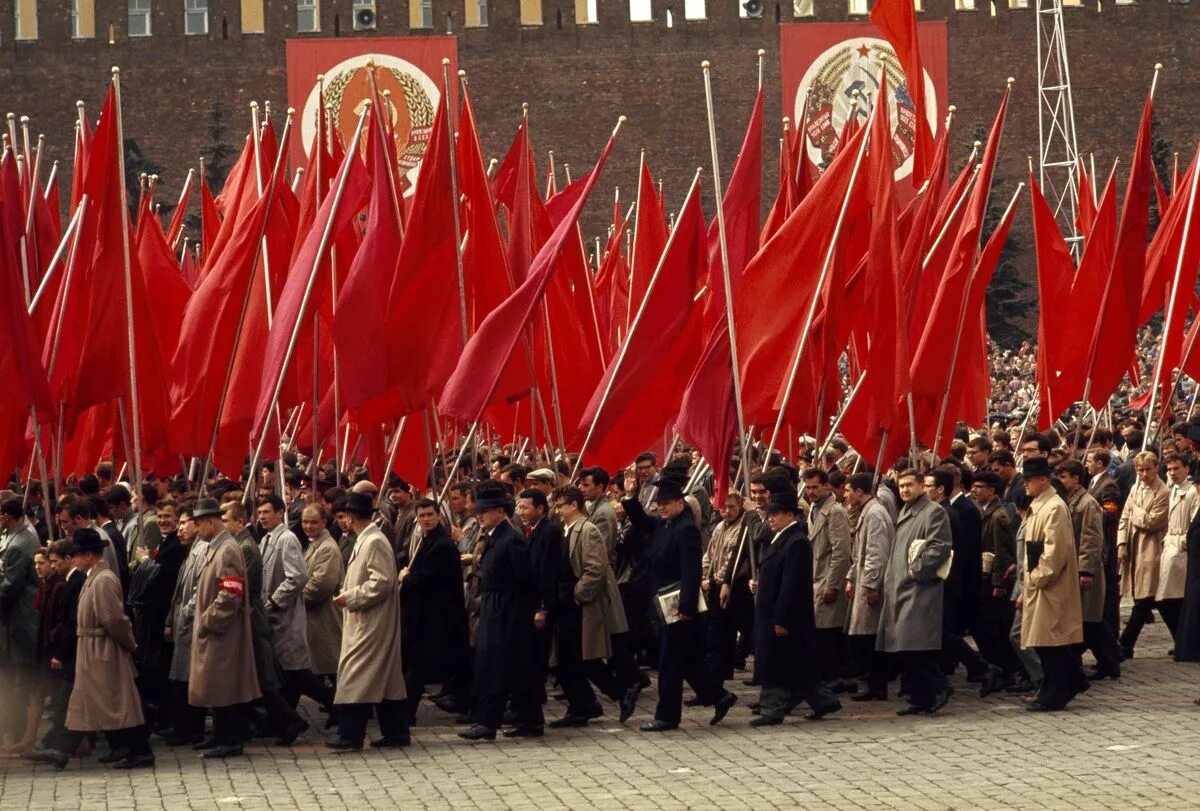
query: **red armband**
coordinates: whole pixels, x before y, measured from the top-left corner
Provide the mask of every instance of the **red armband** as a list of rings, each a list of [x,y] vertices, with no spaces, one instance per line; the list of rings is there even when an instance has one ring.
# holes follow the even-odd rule
[[[230,577],[223,577],[219,582],[219,587],[221,591],[226,592],[237,597],[241,597],[244,592],[244,586],[242,578]]]

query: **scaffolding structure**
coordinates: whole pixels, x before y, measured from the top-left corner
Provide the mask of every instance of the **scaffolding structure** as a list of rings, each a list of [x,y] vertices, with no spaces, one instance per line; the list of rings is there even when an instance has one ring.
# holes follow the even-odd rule
[[[1077,260],[1083,248],[1083,238],[1076,225],[1078,202],[1077,166],[1078,156],[1071,84],[1061,0],[1037,0],[1037,46],[1038,68],[1039,181],[1044,195],[1053,210],[1061,230]]]

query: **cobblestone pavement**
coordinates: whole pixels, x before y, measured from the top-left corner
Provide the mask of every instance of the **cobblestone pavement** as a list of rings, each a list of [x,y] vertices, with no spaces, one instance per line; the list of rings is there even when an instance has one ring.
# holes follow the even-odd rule
[[[249,746],[247,758],[207,763],[189,749],[157,748],[157,769],[133,773],[111,772],[93,760],[72,762],[64,772],[15,760],[0,760],[0,809],[143,809],[417,809],[696,808],[963,809],[1037,804],[1044,808],[1194,808],[1200,805],[1200,705],[1200,668],[1168,660],[1169,638],[1161,621],[1148,627],[1120,682],[1100,682],[1062,714],[1031,714],[1012,696],[979,700],[975,686],[955,677],[956,694],[946,709],[934,717],[896,718],[897,703],[852,704],[828,720],[810,723],[798,718],[767,730],[748,727],[751,688],[735,685],[742,700],[719,727],[708,727],[709,710],[689,708],[679,731],[654,735],[635,730],[653,711],[654,689],[644,691],[639,711],[624,728],[615,722],[616,707],[606,705],[607,717],[581,730],[549,731],[545,739],[470,744],[459,740],[449,717],[423,706],[411,748],[336,755],[323,751],[324,734],[313,734],[290,749]],[[547,716],[561,715],[562,705],[552,701]]]

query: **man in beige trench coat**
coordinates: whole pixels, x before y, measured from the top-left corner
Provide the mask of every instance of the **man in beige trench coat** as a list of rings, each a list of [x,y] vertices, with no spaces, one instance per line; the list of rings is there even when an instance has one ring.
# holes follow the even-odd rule
[[[1044,677],[1036,700],[1025,708],[1031,711],[1055,711],[1063,709],[1072,698],[1089,687],[1080,664],[1078,645],[1083,641],[1082,617],[1077,556],[1070,512],[1067,505],[1052,487],[1049,465],[1044,457],[1026,458],[1022,471],[1027,495],[1033,499],[1025,520],[1025,558],[1018,563],[1025,568],[1024,590],[1018,600],[1018,607],[1022,609],[1021,646],[1036,650],[1044,671]]]
[[[1133,458],[1137,480],[1126,500],[1118,525],[1117,552],[1122,571],[1122,595],[1132,596],[1134,604],[1119,640],[1123,658],[1131,658],[1141,629],[1151,617],[1157,591],[1163,547],[1168,525],[1170,492],[1158,475],[1158,458],[1154,453],[1142,451]]]
[[[375,509],[370,495],[352,492],[334,507],[336,515],[347,517],[356,536],[342,590],[333,600],[334,605],[344,609],[341,648],[334,702],[339,711],[338,739],[326,745],[337,752],[361,750],[372,706],[379,721],[382,737],[371,742],[374,748],[409,746],[410,738],[405,685],[401,655],[399,585],[394,553],[385,535],[371,520]]]
[[[199,537],[208,542],[204,565],[197,580],[192,651],[188,684],[188,701],[192,706],[213,708],[212,746],[203,753],[205,759],[216,759],[241,755],[245,718],[243,705],[261,697],[253,648],[250,597],[246,584],[245,558],[237,541],[225,528],[221,506],[214,498],[197,500],[192,517]]]
[[[77,641],[74,685],[70,697],[65,721],[67,729],[81,737],[84,732],[105,731],[110,743],[111,752],[100,759],[121,770],[153,766],[156,759],[151,750],[140,697],[134,683],[132,655],[136,645],[131,623],[124,611],[119,577],[105,564],[104,549],[109,542],[93,529],[79,529],[74,532],[72,564],[88,574],[78,601],[76,633]],[[55,765],[61,769],[66,765],[67,754],[56,751]]]

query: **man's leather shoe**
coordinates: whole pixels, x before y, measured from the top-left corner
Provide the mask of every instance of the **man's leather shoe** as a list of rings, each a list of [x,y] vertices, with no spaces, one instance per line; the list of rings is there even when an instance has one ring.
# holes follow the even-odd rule
[[[1121,647],[1119,654],[1118,661],[1122,662],[1128,659],[1134,658],[1134,649],[1130,647],[1131,648]]]
[[[130,757],[131,753],[129,749],[125,748],[112,750],[107,754],[97,758],[98,762],[105,764],[110,764],[119,762]]]
[[[656,719],[651,721],[644,723],[639,727],[640,731],[647,732],[657,732],[673,730],[678,728],[678,723],[673,723],[662,720]]]
[[[738,699],[736,695],[731,692],[726,691],[724,695],[717,701],[712,719],[710,721],[710,725],[716,725],[725,717],[730,709],[737,703]]]
[[[192,746],[192,749],[196,751],[203,751],[210,750],[218,746],[219,742],[214,738],[210,736],[203,739]]]
[[[363,743],[361,740],[353,741],[339,738],[325,744],[327,748],[336,752],[341,752],[360,751],[363,747]]]
[[[240,743],[235,745],[220,745],[206,751],[202,754],[202,759],[222,759],[228,757],[243,756],[243,747]]]
[[[1088,674],[1089,679],[1093,681],[1107,679],[1118,680],[1120,677],[1120,669],[1108,670],[1097,668]]]
[[[69,756],[65,753],[51,749],[35,749],[23,757],[33,762],[53,764],[59,770],[64,769],[69,761]]]
[[[896,716],[904,716],[924,714],[930,711],[930,708],[911,704],[896,711]]]
[[[831,703],[824,705],[819,708],[815,708],[805,715],[805,719],[814,721],[819,720],[832,713],[842,709],[841,702],[836,700]]]
[[[561,718],[549,722],[548,725],[551,729],[557,729],[587,726],[589,719],[587,716],[569,714]]]
[[[979,694],[981,698],[985,698],[989,695],[1001,689],[1004,683],[1004,677],[1002,669],[990,664],[982,680]]]
[[[1005,688],[1005,692],[1012,694],[1022,694],[1031,692],[1035,690],[1035,685],[1028,679],[1020,678]]]
[[[1035,701],[1025,706],[1025,710],[1032,712],[1053,712],[1059,709],[1042,704],[1039,702]]]
[[[411,737],[391,736],[384,736],[371,741],[372,748],[403,748],[411,745]]]
[[[695,707],[704,706],[704,702],[698,697],[693,697],[688,699],[683,702],[683,706],[688,707]]]
[[[301,719],[299,719],[288,727],[280,737],[276,739],[275,745],[283,747],[290,747],[295,741],[299,735],[309,729],[309,723]]]
[[[509,726],[517,724],[517,713],[510,709],[504,712],[502,716],[502,724]]]
[[[440,710],[448,714],[457,715],[464,713],[467,709],[465,705],[452,696],[442,696],[437,698],[433,701],[434,705]]]
[[[743,684],[749,686],[761,686],[761,682],[755,677],[750,678],[741,680]]]
[[[538,738],[544,736],[544,729],[540,726],[516,726],[506,730],[502,734],[504,738]]]
[[[459,737],[469,741],[490,740],[495,740],[496,734],[495,730],[478,724],[474,724],[468,729],[458,733]]]
[[[604,714],[603,708],[599,702],[594,702],[590,706],[585,708],[582,714],[585,717],[589,719],[594,719],[602,717]]]
[[[626,691],[620,702],[620,709],[619,722],[623,724],[631,717],[635,710],[638,697],[643,687],[639,684],[631,687]]]
[[[755,727],[761,727],[778,725],[783,723],[783,719],[773,716],[761,716],[755,718],[750,721],[750,726]]]
[[[932,705],[929,710],[931,714],[936,712],[945,707],[948,703],[953,690],[949,686],[938,693],[935,697]]]
[[[154,754],[144,754],[140,755],[131,755],[114,764],[114,769],[128,770],[140,768],[152,768],[155,764],[156,760]]]
[[[882,701],[887,701],[887,690],[877,690],[868,688],[860,692],[852,694],[849,699],[858,702],[873,701],[877,700]]]

